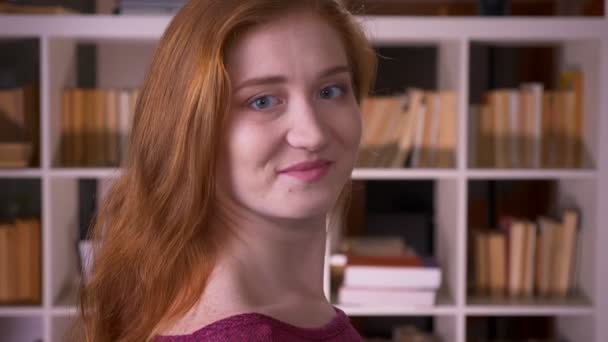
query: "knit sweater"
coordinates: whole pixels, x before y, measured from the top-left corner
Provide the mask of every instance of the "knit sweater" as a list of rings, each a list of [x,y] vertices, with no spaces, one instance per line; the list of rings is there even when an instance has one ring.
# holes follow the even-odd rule
[[[314,328],[302,328],[260,313],[253,312],[234,315],[214,322],[188,335],[176,335],[172,336],[162,335],[156,337],[155,342],[192,342],[207,341],[222,342],[226,341],[235,342],[261,342],[288,341],[292,342],[314,341],[337,342],[363,342],[362,338],[352,326],[348,317],[342,310],[335,307],[336,315],[331,321],[320,327]]]

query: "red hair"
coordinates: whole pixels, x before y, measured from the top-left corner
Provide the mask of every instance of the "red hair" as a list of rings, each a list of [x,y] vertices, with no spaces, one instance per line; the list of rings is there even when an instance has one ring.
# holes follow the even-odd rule
[[[227,232],[216,229],[208,225],[214,202],[216,158],[223,120],[227,112],[230,95],[230,84],[224,61],[227,46],[238,32],[273,19],[289,10],[312,10],[330,23],[342,39],[352,72],[358,101],[367,93],[373,80],[376,62],[374,53],[352,15],[335,0],[217,0],[188,1],[172,20],[160,41],[145,79],[137,102],[131,135],[129,156],[121,174],[102,204],[92,226],[90,237],[94,242],[94,260],[90,280],[80,288],[80,311],[85,341],[149,341],[162,326],[168,325],[188,311],[203,293],[216,260],[217,252],[227,239]],[[349,182],[327,220],[335,225],[343,210],[348,196]]]

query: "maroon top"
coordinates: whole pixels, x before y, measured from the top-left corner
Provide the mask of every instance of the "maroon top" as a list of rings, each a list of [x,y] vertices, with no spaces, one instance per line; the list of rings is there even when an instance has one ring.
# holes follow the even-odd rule
[[[251,342],[290,341],[296,342],[305,341],[346,342],[363,342],[362,338],[352,326],[348,317],[342,310],[334,307],[337,315],[329,322],[319,328],[302,328],[279,320],[265,314],[253,312],[234,315],[214,322],[188,335],[181,335],[169,336],[161,335],[156,337],[154,342],[191,342],[208,341],[221,342],[225,341],[236,342],[244,341]]]

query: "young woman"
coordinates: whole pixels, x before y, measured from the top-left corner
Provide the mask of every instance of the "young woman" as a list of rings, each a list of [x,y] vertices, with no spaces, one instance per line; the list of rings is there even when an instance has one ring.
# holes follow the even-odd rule
[[[91,279],[81,290],[81,311],[86,341],[361,341],[344,313],[327,301],[323,289],[323,268],[327,230],[337,228],[348,196],[350,175],[355,162],[361,134],[360,99],[368,92],[375,69],[375,55],[352,16],[335,0],[201,0],[188,2],[171,22],[159,44],[138,99],[131,137],[129,159],[99,212],[91,234],[97,246]]]

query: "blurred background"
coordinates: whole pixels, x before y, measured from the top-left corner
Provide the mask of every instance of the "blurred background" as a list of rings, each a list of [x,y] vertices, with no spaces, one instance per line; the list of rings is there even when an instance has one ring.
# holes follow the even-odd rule
[[[543,341],[608,341],[608,328],[602,324],[608,317],[608,276],[602,264],[608,260],[608,193],[608,21],[605,0],[342,0],[359,17],[379,57],[378,76],[373,91],[361,102],[364,128],[359,158],[353,174],[353,194],[344,229],[332,232],[327,247],[325,290],[330,302],[344,310],[367,341],[435,341],[454,342]],[[68,341],[65,334],[77,313],[77,283],[87,280],[90,242],[86,235],[94,213],[120,171],[128,150],[128,137],[139,90],[156,45],[173,14],[186,2],[181,0],[0,0],[0,342]]]

